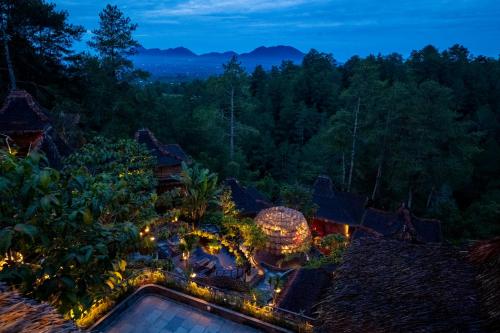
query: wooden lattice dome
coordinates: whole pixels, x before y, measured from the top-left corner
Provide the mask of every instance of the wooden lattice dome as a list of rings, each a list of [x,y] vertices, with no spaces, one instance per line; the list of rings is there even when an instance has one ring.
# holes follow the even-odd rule
[[[255,219],[256,223],[261,227],[268,238],[266,248],[269,253],[278,255],[298,252],[310,246],[311,238],[311,234],[307,222],[302,213],[292,209],[280,206],[262,210]]]

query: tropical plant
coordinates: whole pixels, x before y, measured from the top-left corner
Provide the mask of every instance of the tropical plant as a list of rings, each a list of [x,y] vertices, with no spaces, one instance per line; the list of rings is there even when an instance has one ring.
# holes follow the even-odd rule
[[[86,193],[79,193],[75,199],[89,206],[88,214],[99,215],[101,223],[131,222],[140,227],[144,227],[156,218],[155,205],[157,198],[155,191],[156,181],[153,174],[154,161],[149,153],[133,140],[122,140],[114,142],[101,137],[97,137],[65,159],[65,165],[63,170],[65,174],[78,174],[100,180]]]
[[[8,255],[1,259],[0,279],[16,286],[38,299],[47,300],[58,307],[60,311],[78,318],[83,311],[121,282],[126,263],[124,259],[126,255],[137,248],[139,240],[137,227],[129,220],[120,221],[108,218],[109,210],[105,207],[113,207],[117,201],[126,206],[135,204],[128,201],[130,197],[123,197],[121,192],[129,190],[123,182],[106,174],[97,174],[93,176],[81,170],[69,173],[59,171],[41,166],[42,157],[34,152],[22,160],[0,150],[0,253]]]
[[[321,247],[326,250],[330,253],[337,251],[342,251],[346,248],[347,244],[347,240],[345,236],[341,234],[338,234],[335,233],[327,235],[321,239],[320,244]]]
[[[242,245],[246,247],[248,251],[248,256],[253,256],[256,250],[264,248],[266,244],[267,238],[266,234],[262,230],[252,219],[244,219],[247,220],[241,223],[240,232],[242,240],[243,240]]]
[[[187,217],[192,222],[197,222],[204,216],[209,204],[216,202],[219,191],[217,184],[217,175],[204,168],[197,164],[189,167],[183,162],[180,178],[185,190],[184,196],[182,202],[183,215]]]
[[[280,192],[283,203],[286,206],[302,212],[305,217],[308,218],[312,217],[315,213],[318,207],[313,203],[312,194],[311,190],[305,187],[298,184],[292,185],[285,185],[282,187]]]
[[[187,235],[186,235],[181,239],[178,247],[181,252],[182,252],[184,260],[188,260],[192,251],[195,249],[199,242],[199,238],[195,235],[189,234]]]

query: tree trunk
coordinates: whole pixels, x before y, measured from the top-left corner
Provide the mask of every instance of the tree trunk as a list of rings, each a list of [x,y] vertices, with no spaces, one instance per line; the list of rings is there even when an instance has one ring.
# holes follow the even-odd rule
[[[345,156],[345,152],[342,152],[342,190],[345,190],[346,172]]]
[[[377,192],[378,192],[378,187],[379,187],[382,174],[383,160],[383,156],[380,161],[378,166],[376,179],[372,194],[371,199],[373,201],[375,200]]]
[[[6,30],[7,28],[7,20],[6,15],[8,14],[3,14],[1,25],[2,32],[2,36],[6,62],[8,71],[11,88],[11,90],[15,90],[17,89],[16,82],[13,65],[11,60],[8,42],[8,38]]]
[[[387,148],[386,148],[389,129],[390,120],[391,116],[391,110],[393,109],[389,109],[386,119],[384,132],[382,146],[382,150],[381,152],[379,164],[377,170],[377,174],[375,184],[372,193],[371,200],[374,201],[376,197],[381,180],[384,162],[385,160]]]
[[[427,209],[429,209],[432,201],[433,196],[435,189],[436,188],[432,187],[427,199],[426,208]]]
[[[360,99],[358,96],[358,102],[355,111],[354,117],[355,117],[354,121],[354,125],[352,139],[352,144],[351,157],[349,175],[347,187],[347,192],[351,192],[352,178],[354,167],[354,163],[356,151],[357,127],[358,129],[358,117],[360,106]]]
[[[412,187],[410,186],[408,194],[408,203],[407,208],[411,210],[413,197]]]
[[[235,122],[234,111],[234,87],[231,87],[230,98],[230,161],[232,162],[234,159],[234,131],[235,127],[234,120]]]

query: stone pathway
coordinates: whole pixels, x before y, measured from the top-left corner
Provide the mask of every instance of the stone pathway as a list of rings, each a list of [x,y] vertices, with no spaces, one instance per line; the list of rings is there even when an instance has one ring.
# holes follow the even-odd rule
[[[154,295],[146,295],[140,299],[117,317],[104,331],[108,333],[129,333],[133,332],[150,333],[235,333],[255,333],[259,331],[251,327],[236,323],[221,317],[163,297]]]

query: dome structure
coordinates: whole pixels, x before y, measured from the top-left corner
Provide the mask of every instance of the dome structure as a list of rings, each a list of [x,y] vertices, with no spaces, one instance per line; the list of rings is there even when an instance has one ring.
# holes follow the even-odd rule
[[[268,238],[266,246],[267,252],[278,255],[295,253],[301,251],[306,247],[310,246],[311,240],[311,234],[306,220],[301,212],[281,206],[265,209],[260,212],[255,219],[256,224],[260,226]]]

